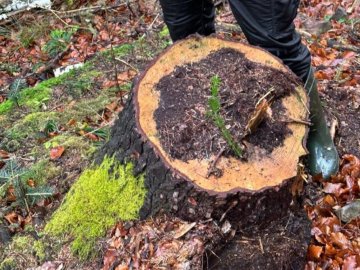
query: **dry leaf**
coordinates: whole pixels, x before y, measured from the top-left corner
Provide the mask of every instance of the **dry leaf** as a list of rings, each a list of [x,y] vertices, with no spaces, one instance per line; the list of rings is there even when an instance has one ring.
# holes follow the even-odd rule
[[[19,215],[14,212],[12,212],[8,214],[3,217],[11,224],[19,223],[18,222],[19,220],[18,219]]]
[[[181,238],[184,235],[192,229],[192,228],[198,223],[194,222],[190,224],[188,223],[182,224],[179,229],[175,232],[174,238],[177,239]]]
[[[60,158],[64,152],[65,148],[62,146],[58,146],[53,148],[50,150],[50,159],[54,160]]]
[[[9,157],[9,153],[4,150],[0,150],[0,159],[8,159]]]
[[[308,249],[308,254],[311,260],[312,259],[317,259],[315,260],[319,259],[323,251],[323,247],[314,245],[310,245]]]

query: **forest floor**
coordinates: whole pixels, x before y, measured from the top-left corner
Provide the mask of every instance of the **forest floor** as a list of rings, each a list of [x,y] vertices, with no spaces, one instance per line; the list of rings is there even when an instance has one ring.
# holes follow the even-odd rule
[[[154,57],[171,44],[168,31],[164,24],[159,6],[152,1],[133,1],[128,5],[108,0],[106,7],[96,1],[56,1],[51,9],[35,9],[18,13],[0,22],[0,269],[98,269],[102,267],[109,270],[117,255],[106,250],[117,241],[116,221],[110,220],[106,227],[99,229],[92,251],[74,252],[71,235],[51,236],[44,230],[53,213],[60,205],[71,187],[91,164],[97,149],[108,140],[110,128],[123,106],[134,80]],[[301,2],[296,25],[311,51],[322,100],[328,116],[328,122],[342,158],[341,171],[327,182],[319,178],[307,177],[307,183],[314,186],[315,194],[307,194],[307,213],[313,224],[311,245],[309,247],[307,269],[360,269],[360,220],[359,216],[360,192],[360,134],[360,26],[358,1],[348,0],[307,0]],[[245,38],[226,5],[219,3],[217,20],[217,34],[223,38],[245,42]],[[83,215],[84,222],[93,218]]]

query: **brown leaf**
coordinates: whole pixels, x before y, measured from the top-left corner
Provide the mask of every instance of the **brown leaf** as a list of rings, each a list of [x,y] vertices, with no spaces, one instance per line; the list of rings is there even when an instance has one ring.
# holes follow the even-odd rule
[[[96,135],[92,133],[88,133],[84,134],[84,136],[93,141],[99,141],[99,137]]]
[[[330,237],[334,244],[338,246],[339,248],[344,249],[348,248],[350,246],[350,242],[344,234],[340,232],[330,233]]]
[[[54,160],[60,158],[64,152],[65,148],[62,146],[58,146],[53,148],[50,150],[50,159]]]
[[[14,212],[12,212],[8,214],[3,217],[11,224],[18,223],[19,220],[18,219],[19,215]]]
[[[4,150],[0,150],[0,158],[3,159],[8,159],[10,157],[8,152],[7,152]]]
[[[27,180],[27,184],[31,187],[35,187],[35,181],[34,180],[30,178],[30,179]]]
[[[319,259],[323,251],[323,247],[314,245],[310,245],[308,249],[308,255],[310,259],[314,259],[315,260]]]
[[[345,258],[343,265],[342,270],[358,270],[360,267],[360,265],[358,268],[357,259],[356,261],[356,256],[354,255],[352,256],[348,256],[350,257]]]
[[[102,269],[102,270],[106,270],[110,269],[110,268],[114,262],[116,258],[116,250],[112,249],[108,249],[105,254],[103,262],[104,266]]]
[[[70,119],[67,123],[68,126],[74,126],[76,124],[76,120],[74,119]]]
[[[196,224],[198,223],[194,222],[190,224],[188,223],[182,224],[179,229],[175,232],[174,238],[176,239],[180,238],[192,229]]]
[[[335,184],[333,183],[328,182],[324,184],[324,186],[323,190],[326,194],[327,193],[338,195],[340,194],[340,190],[341,190],[343,184],[341,183],[337,183]]]
[[[128,270],[129,269],[128,266],[124,265],[120,265],[116,267],[115,270]]]

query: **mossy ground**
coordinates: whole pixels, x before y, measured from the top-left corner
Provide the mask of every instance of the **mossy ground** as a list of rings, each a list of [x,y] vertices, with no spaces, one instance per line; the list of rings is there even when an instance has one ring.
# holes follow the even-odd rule
[[[10,99],[0,103],[0,149],[10,151],[26,171],[22,176],[24,183],[30,179],[37,185],[50,185],[59,193],[47,208],[46,221],[49,221],[45,232],[42,226],[33,228],[30,223],[31,231],[23,230],[14,236],[12,242],[6,246],[0,246],[0,269],[23,269],[29,267],[35,267],[51,257],[56,259],[61,249],[70,243],[72,253],[76,255],[72,263],[77,270],[80,264],[76,258],[84,259],[96,253],[96,248],[99,238],[105,236],[106,231],[118,221],[136,219],[145,195],[143,177],[132,177],[132,164],[119,165],[112,158],[108,158],[98,167],[85,167],[91,163],[91,157],[107,138],[111,124],[118,113],[106,108],[111,104],[119,104],[120,95],[126,94],[131,90],[132,80],[121,81],[120,87],[113,86],[109,87],[104,86],[103,81],[114,79],[114,67],[116,63],[119,74],[128,70],[133,72],[143,69],[146,63],[170,43],[167,29],[163,28],[160,33],[153,32],[150,37],[144,36],[133,42],[114,47],[112,52],[108,50],[99,53],[80,68],[73,70],[58,77],[46,80],[33,87],[21,90],[17,103]],[[50,157],[50,149],[61,145],[65,150],[62,156],[54,161]],[[32,38],[29,31],[22,29],[18,36],[26,47]],[[7,224],[2,216],[14,210],[4,211],[0,202],[0,224]],[[45,133],[49,122],[56,130],[53,136]],[[52,217],[50,215],[61,202],[70,187],[70,191],[62,204]],[[99,139],[94,141],[90,136],[86,136],[88,132],[97,135]],[[114,61],[114,57],[130,64],[132,67],[119,61]],[[7,68],[16,71],[16,63]],[[35,240],[34,235],[40,239]]]
[[[77,181],[72,187],[61,206],[56,212],[46,227],[46,232],[57,235],[69,235],[74,239],[72,243],[72,251],[84,259],[89,257],[94,250],[96,239],[105,235],[106,231],[115,224],[117,220],[132,220],[138,218],[138,212],[143,203],[145,196],[145,190],[143,177],[134,177],[132,174],[133,167],[131,163],[124,165],[119,164],[111,158],[105,158],[103,162],[100,166],[85,170]]]
[[[11,243],[3,250],[3,254],[0,257],[2,260],[0,263],[0,270],[7,270],[24,269],[23,266],[27,264],[30,265],[34,265],[39,264],[50,258],[48,258],[46,253],[46,249],[48,249],[48,243],[36,239],[30,235],[18,235],[13,238]],[[25,261],[29,259],[31,261]],[[21,256],[18,255],[21,254]]]

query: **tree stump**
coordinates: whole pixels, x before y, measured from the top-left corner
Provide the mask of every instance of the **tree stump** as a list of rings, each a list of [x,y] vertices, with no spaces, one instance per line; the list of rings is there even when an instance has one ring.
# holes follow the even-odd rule
[[[280,60],[263,50],[252,46],[211,37],[202,38],[192,37],[176,43],[156,58],[136,82],[126,105],[112,129],[110,141],[102,148],[99,158],[114,155],[121,163],[130,161],[134,162],[134,174],[145,173],[145,186],[148,191],[144,204],[140,211],[140,218],[143,219],[163,212],[175,215],[188,221],[196,221],[210,218],[220,221],[228,220],[234,228],[246,228],[250,226],[265,225],[275,220],[279,220],[288,214],[291,203],[301,181],[299,173],[299,159],[307,153],[304,144],[308,129],[308,101],[304,90],[289,69],[282,64]],[[264,80],[259,83],[259,92],[254,92],[254,99],[246,106],[247,112],[240,104],[229,119],[227,110],[223,116],[226,126],[236,142],[244,151],[244,156],[236,156],[208,114],[208,101],[211,85],[210,79],[219,73],[222,83],[219,94],[220,102],[224,101],[222,94],[226,95],[225,106],[233,106],[231,98],[235,99],[245,93],[243,101],[250,98],[245,95],[254,89],[242,89],[239,94],[228,89],[228,74],[233,79],[243,75],[237,73],[241,65],[246,65],[242,73],[256,74],[258,70],[264,69]],[[259,118],[258,128],[249,132],[244,124],[235,130],[234,126],[239,113],[249,120],[256,118],[257,106],[264,100],[268,99],[271,92],[274,100],[266,111],[267,116]],[[187,123],[184,114],[188,115],[191,110],[197,112],[189,116],[190,122],[195,121],[189,129],[200,127],[195,120],[199,116],[206,127],[199,133],[189,131],[186,138],[188,145],[178,138],[190,126],[181,127]],[[205,135],[207,130],[214,133],[216,145],[211,147]],[[204,80],[201,91],[186,83],[191,80],[195,81]],[[234,55],[238,55],[224,73],[222,66],[229,62]],[[206,92],[193,102],[190,97],[202,91]],[[218,67],[210,61],[218,61],[220,68],[215,72],[210,71]],[[240,83],[245,83],[247,77],[243,76]],[[166,137],[167,127],[172,136]],[[283,137],[278,143],[277,134]],[[202,72],[206,73],[205,79],[201,76]],[[195,72],[198,77],[190,78]],[[182,95],[181,100],[177,100],[178,95]],[[286,85],[291,88],[285,92]],[[304,257],[304,253],[295,255]],[[173,125],[166,127],[167,122]]]

